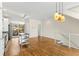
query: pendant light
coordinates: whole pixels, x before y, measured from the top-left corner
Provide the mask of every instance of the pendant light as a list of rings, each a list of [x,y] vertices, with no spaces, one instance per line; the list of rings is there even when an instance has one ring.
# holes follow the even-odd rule
[[[61,9],[61,3],[59,1],[59,17],[58,22],[62,22],[62,11],[61,13],[62,9],[61,11],[62,7]]]
[[[63,1],[62,3],[62,14],[61,21],[64,22],[65,20],[65,18],[63,12]]]
[[[56,4],[56,12],[54,17],[56,17],[54,19],[59,22],[61,22],[61,23],[65,21],[65,18],[63,14],[63,3],[63,1],[61,5],[59,1],[59,10],[57,12],[58,7],[57,6],[57,1]],[[60,8],[61,6],[62,8]],[[61,9],[62,9],[62,10],[61,11]]]
[[[59,12],[58,10],[59,13],[58,20],[56,21],[60,22],[61,20],[61,15],[62,17],[61,13],[61,9],[60,6],[61,8],[60,3],[59,1]]]
[[[57,1],[56,4],[56,12],[54,16],[54,19],[57,20],[58,20],[59,16],[59,14],[57,10],[58,8]]]

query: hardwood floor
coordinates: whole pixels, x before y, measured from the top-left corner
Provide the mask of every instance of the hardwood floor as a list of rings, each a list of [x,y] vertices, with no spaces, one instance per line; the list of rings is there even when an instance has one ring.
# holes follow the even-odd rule
[[[16,55],[20,52],[20,48],[18,42],[18,38],[13,38],[13,39],[9,41],[7,46],[5,50],[5,55],[9,56],[7,55],[11,56],[9,55],[13,56],[11,55]]]
[[[18,38],[14,38],[10,41],[9,42],[6,49],[5,54],[7,56],[79,56],[79,50],[77,49],[69,48],[65,46],[57,44],[54,42],[54,39],[52,39],[45,37],[40,37],[40,39],[39,41],[37,37],[33,38],[31,38],[29,39],[30,45],[29,43],[28,47],[23,46],[20,50],[20,47],[18,42]]]

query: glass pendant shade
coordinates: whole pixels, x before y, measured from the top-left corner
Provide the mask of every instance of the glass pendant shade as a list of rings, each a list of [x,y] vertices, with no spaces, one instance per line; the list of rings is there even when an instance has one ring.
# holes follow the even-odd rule
[[[57,21],[62,23],[63,22],[65,21],[65,17],[64,16],[60,14],[59,17],[59,19]]]
[[[59,18],[59,13],[55,13],[54,18],[56,20],[60,19]]]
[[[57,13],[55,13],[54,19],[59,22],[64,22],[65,20],[65,19],[64,15]]]
[[[65,20],[65,18],[63,14],[61,17],[61,22],[64,22]]]

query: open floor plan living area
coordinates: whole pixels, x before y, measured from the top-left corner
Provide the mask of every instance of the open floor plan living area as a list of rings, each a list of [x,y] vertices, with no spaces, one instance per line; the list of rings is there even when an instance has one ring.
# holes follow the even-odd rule
[[[2,2],[0,8],[0,56],[79,56],[79,2]]]

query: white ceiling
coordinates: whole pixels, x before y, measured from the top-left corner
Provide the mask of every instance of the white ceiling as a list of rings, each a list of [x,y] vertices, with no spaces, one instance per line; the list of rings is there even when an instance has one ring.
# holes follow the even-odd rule
[[[7,15],[9,17],[13,20],[16,21],[21,20],[19,21],[23,21],[21,17],[23,17],[24,14],[31,17],[31,18],[39,20],[43,20],[44,18],[44,20],[50,18],[54,15],[56,9],[56,5],[55,4],[57,3],[53,2],[4,2],[3,5],[3,9],[7,10],[4,12],[3,11],[3,15]],[[64,2],[64,10],[66,10],[75,6],[79,5],[79,3],[77,2]]]
[[[66,14],[64,15],[67,15],[76,19],[79,20],[79,5],[75,6],[66,10],[64,13]]]
[[[79,13],[79,5],[77,6],[76,6],[72,8],[71,8],[67,10],[71,10],[73,12]]]

